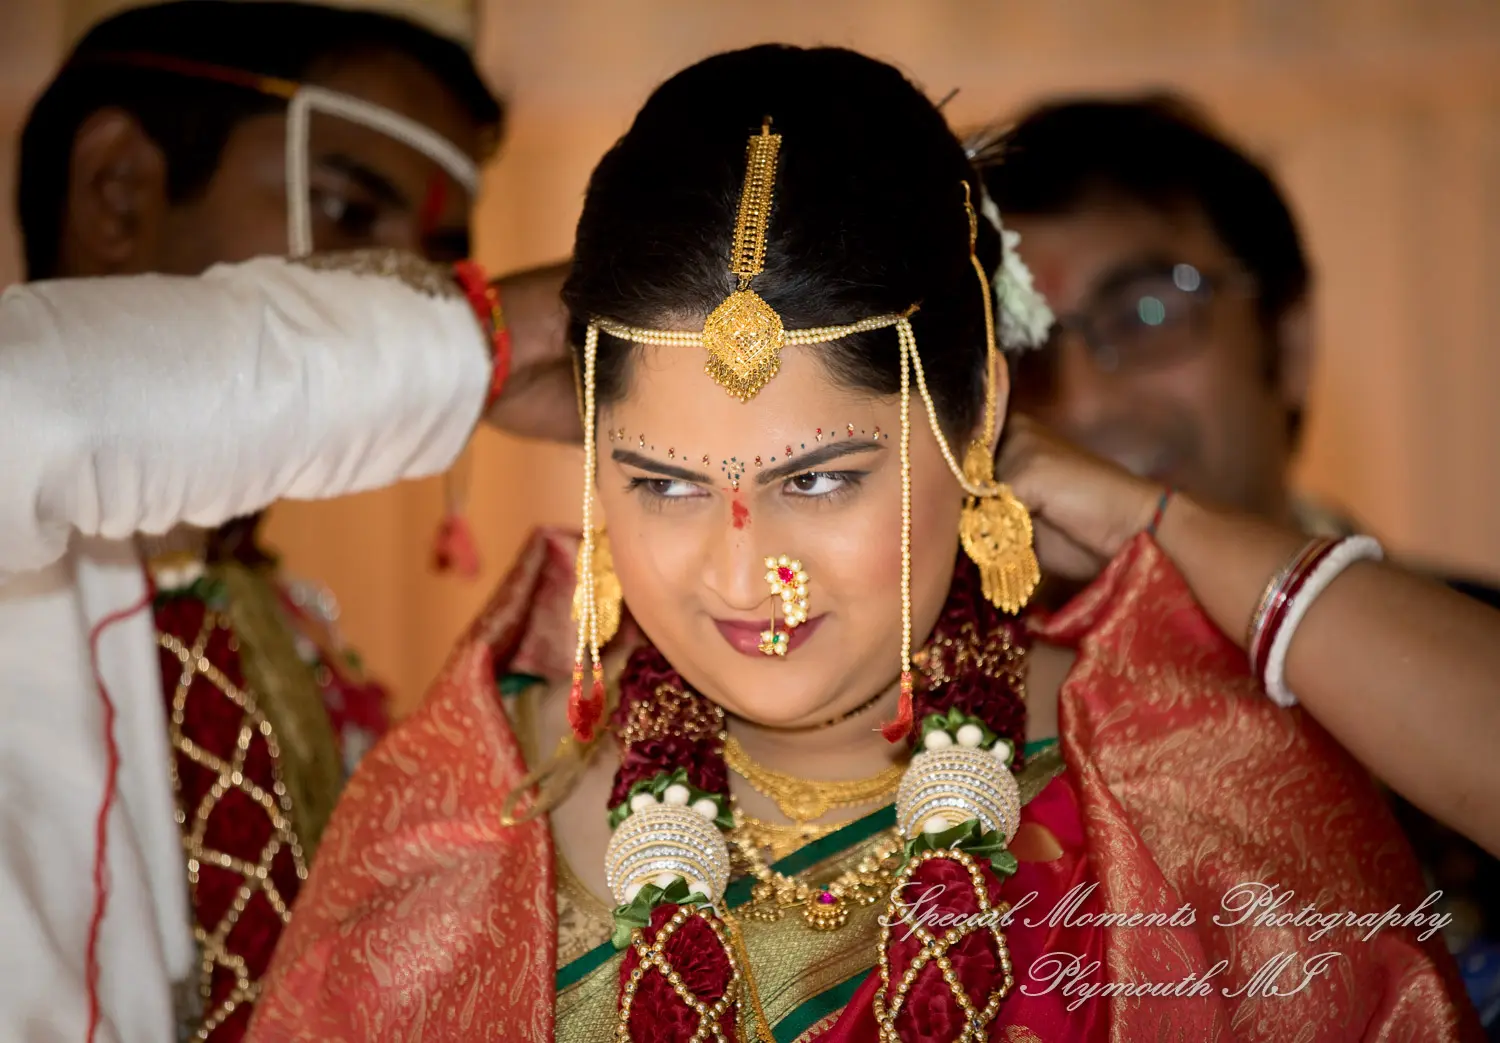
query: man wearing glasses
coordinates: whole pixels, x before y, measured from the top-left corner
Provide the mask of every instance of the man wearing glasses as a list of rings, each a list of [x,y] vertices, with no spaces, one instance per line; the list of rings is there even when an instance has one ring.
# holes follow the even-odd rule
[[[1138,101],[1093,100],[1052,104],[1035,109],[984,152],[987,186],[1010,226],[1021,234],[1021,251],[1059,319],[1052,344],[1021,359],[1015,375],[1014,404],[1076,443],[1137,473],[1285,523],[1296,520],[1285,473],[1298,436],[1310,369],[1309,267],[1293,218],[1267,173],[1210,131],[1187,106],[1166,97]]]
[[[1013,362],[1013,403],[1069,440],[1128,469],[1211,500],[1321,535],[1344,535],[1354,526],[1295,497],[1288,485],[1288,468],[1298,444],[1311,367],[1310,270],[1298,228],[1279,187],[1264,169],[1221,137],[1191,105],[1168,95],[1134,98],[1090,98],[1046,103],[1032,110],[978,153],[988,191],[1021,240],[1019,249],[1059,319],[1049,344]],[[1500,866],[1482,850],[1397,800],[1397,812],[1455,919],[1448,938],[1492,1038],[1500,1039],[1500,947],[1488,940],[1500,936]],[[1456,581],[1457,589],[1500,607],[1500,591]]]

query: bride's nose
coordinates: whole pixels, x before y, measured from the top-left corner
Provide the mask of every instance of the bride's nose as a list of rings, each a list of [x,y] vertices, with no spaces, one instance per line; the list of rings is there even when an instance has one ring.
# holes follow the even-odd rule
[[[771,596],[765,577],[764,560],[771,550],[759,547],[750,532],[725,525],[725,530],[708,546],[704,562],[704,582],[728,610],[749,615],[761,610]]]

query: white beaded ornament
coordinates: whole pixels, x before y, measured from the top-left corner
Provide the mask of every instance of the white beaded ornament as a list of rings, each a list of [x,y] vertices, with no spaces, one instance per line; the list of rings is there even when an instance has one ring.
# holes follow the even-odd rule
[[[939,832],[973,818],[979,819],[983,831],[998,831],[1008,845],[1018,828],[1021,808],[1019,788],[1012,772],[989,751],[969,746],[956,745],[938,749],[928,749],[916,754],[901,781],[896,799],[897,823],[905,837],[913,838],[924,832]]]
[[[689,807],[675,804],[653,804],[629,815],[614,832],[605,856],[607,883],[618,904],[626,904],[634,898],[642,885],[681,876],[713,902],[718,902],[727,887],[730,871],[730,862],[726,839],[714,823]]]

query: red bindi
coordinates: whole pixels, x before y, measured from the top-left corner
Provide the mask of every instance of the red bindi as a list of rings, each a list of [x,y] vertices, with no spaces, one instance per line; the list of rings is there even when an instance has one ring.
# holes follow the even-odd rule
[[[731,509],[732,511],[732,521],[735,528],[742,530],[750,521],[750,511],[746,505],[737,498],[732,501]]]

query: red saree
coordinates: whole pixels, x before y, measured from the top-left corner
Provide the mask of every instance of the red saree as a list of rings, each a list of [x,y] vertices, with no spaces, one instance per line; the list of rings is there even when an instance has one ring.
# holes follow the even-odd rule
[[[1436,932],[1424,943],[1411,928],[1333,930],[1314,940],[1312,927],[1215,923],[1223,897],[1241,884],[1264,882],[1296,895],[1276,916],[1314,902],[1323,913],[1376,914],[1417,909],[1425,896],[1414,858],[1368,776],[1308,717],[1275,709],[1248,677],[1243,656],[1208,622],[1154,542],[1141,536],[1077,600],[1038,629],[1043,639],[1078,648],[1078,661],[1060,693],[1061,736],[1067,769],[1028,812],[1047,816],[1064,850],[1077,847],[1098,888],[1086,910],[1141,915],[1193,908],[1194,923],[1059,931],[1013,925],[1019,1003],[1046,1020],[1019,1030],[1003,1009],[990,1038],[1014,1043],[1104,1035],[1113,1040],[1452,1040],[1480,1038],[1478,1026]],[[500,801],[526,770],[495,689],[501,671],[563,677],[571,667],[568,619],[575,540],[555,533],[538,537],[450,660],[422,708],[366,757],[344,795],[272,967],[251,1031],[251,1040],[552,1040],[556,930],[551,840],[544,821],[506,829],[499,821]],[[1026,974],[1033,957],[1081,947],[1098,968],[1050,988]],[[871,987],[867,981],[819,1039],[873,1040],[858,1030]],[[1158,989],[1146,995],[1064,992],[1078,983]],[[1067,816],[1044,804],[1076,794],[1080,830],[1068,837]],[[1210,982],[1187,996],[1158,992],[1191,976]],[[1298,989],[1304,962],[1326,952],[1321,971]],[[1044,921],[1052,911],[1045,897],[1018,915]],[[1023,865],[1022,872],[1071,872],[1069,855],[1045,868]]]

